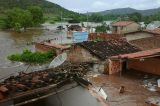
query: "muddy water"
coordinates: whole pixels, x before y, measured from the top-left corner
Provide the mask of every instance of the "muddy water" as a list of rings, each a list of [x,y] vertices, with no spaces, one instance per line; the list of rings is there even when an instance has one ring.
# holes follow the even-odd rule
[[[29,29],[25,32],[21,33],[17,33],[12,31],[0,31],[0,79],[14,73],[15,71],[19,71],[23,70],[27,68],[27,66],[22,63],[11,63],[8,59],[7,61],[7,56],[10,54],[21,52],[23,49],[27,48],[32,50],[33,52],[34,50],[34,45],[31,45],[31,42],[47,40],[48,39],[55,39],[56,44],[57,43],[62,43],[60,42],[67,43],[71,41],[66,38],[66,31],[57,31],[56,28],[59,25],[64,25],[64,27],[66,23],[59,23],[52,25],[54,24],[46,24],[48,23],[44,24],[43,23],[42,27],[38,28]]]

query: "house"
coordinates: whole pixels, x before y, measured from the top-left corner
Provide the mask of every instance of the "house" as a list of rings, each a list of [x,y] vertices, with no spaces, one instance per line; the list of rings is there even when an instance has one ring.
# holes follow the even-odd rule
[[[110,61],[109,57],[118,55],[123,54],[136,52],[140,50],[140,49],[130,44],[124,40],[123,39],[115,40],[111,39],[113,40],[99,41],[90,41],[84,42],[77,44],[73,45],[68,53],[68,61],[73,62],[87,62],[92,64],[92,70],[98,72],[110,74],[116,73],[118,71],[116,67],[120,67],[120,61]]]
[[[82,31],[82,27],[78,25],[72,25],[68,26],[67,24],[67,30],[70,31]]]
[[[112,23],[112,33],[122,34],[130,32],[132,32],[140,30],[140,25],[132,21],[118,21],[120,22],[116,22]]]
[[[56,53],[57,55],[69,49],[71,47],[69,46],[63,45],[52,43],[52,41],[50,40],[46,41],[45,41],[38,43],[40,42],[36,42],[35,45],[36,52],[37,51],[42,52],[46,52],[50,50],[54,50],[52,49],[56,50]]]
[[[149,73],[153,74],[160,75],[160,64],[159,66],[160,60],[160,48],[156,49],[153,49],[144,51],[140,51],[135,53],[126,54],[117,56],[113,56],[111,60],[115,60],[115,59],[123,61],[121,66],[126,65],[125,68],[129,70],[135,70]],[[119,68],[122,69],[122,68],[123,67]],[[124,63],[126,64],[123,64]]]
[[[131,32],[124,34],[124,35],[128,42],[129,42],[134,45],[139,47],[143,50],[155,49],[160,47],[160,42],[159,44],[160,36],[160,28],[157,28],[153,30],[146,30]]]

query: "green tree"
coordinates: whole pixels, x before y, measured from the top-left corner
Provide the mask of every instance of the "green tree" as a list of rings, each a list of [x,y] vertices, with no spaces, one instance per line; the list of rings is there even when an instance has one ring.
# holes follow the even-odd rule
[[[141,14],[137,12],[130,14],[129,15],[130,20],[137,22],[141,22],[142,20],[142,14]]]
[[[7,28],[14,28],[14,30],[19,31],[20,31],[21,28],[27,29],[25,28],[32,26],[32,17],[31,13],[27,10],[23,10],[19,8],[15,8],[11,10],[10,10],[7,12],[6,25]]]
[[[96,32],[105,32],[110,29],[109,26],[105,26],[107,25],[103,23],[101,26],[97,26],[96,28]]]
[[[103,20],[103,16],[102,16],[98,14],[93,14],[89,17],[89,21],[96,22],[102,22]]]
[[[37,6],[31,6],[31,8],[30,6],[28,10],[31,12],[33,20],[32,18],[32,20],[34,25],[38,25],[44,22],[43,12],[41,8]]]

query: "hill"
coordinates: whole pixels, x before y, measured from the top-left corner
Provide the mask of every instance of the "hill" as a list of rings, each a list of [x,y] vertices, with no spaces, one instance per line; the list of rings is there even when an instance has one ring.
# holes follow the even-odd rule
[[[44,13],[49,14],[60,15],[62,11],[63,15],[67,16],[65,15],[72,14],[74,15],[79,14],[72,11],[70,11],[54,3],[50,2],[46,0],[0,0],[0,11],[1,15],[3,12],[4,14],[6,10],[11,9],[15,7],[18,7],[24,9],[28,8],[30,6],[40,6],[44,11]]]
[[[141,15],[147,16],[152,15],[158,12],[160,12],[160,8],[151,9],[145,10],[138,10],[131,8],[119,8],[120,9],[105,10],[107,11],[95,12],[90,13],[88,14],[97,13],[103,15],[111,14],[120,15],[129,14],[137,12],[143,14]]]

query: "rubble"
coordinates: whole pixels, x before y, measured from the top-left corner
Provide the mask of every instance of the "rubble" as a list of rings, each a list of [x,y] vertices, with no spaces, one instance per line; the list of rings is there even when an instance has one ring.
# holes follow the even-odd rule
[[[59,86],[63,86],[64,82],[70,80],[68,81],[72,81],[75,77],[78,77],[79,78],[84,76],[88,70],[88,64],[86,63],[78,63],[74,64],[70,63],[66,63],[54,69],[50,69],[42,70],[30,73],[26,73],[22,72],[17,76],[12,76],[0,83],[0,100],[3,100],[4,98],[13,97],[17,95],[20,96],[21,94],[26,93],[31,94],[31,92],[29,91],[36,90],[36,88],[38,93],[38,89],[42,89],[44,88],[44,92],[47,88],[44,87],[55,87],[53,86],[59,84]],[[20,95],[18,95],[19,93]]]

